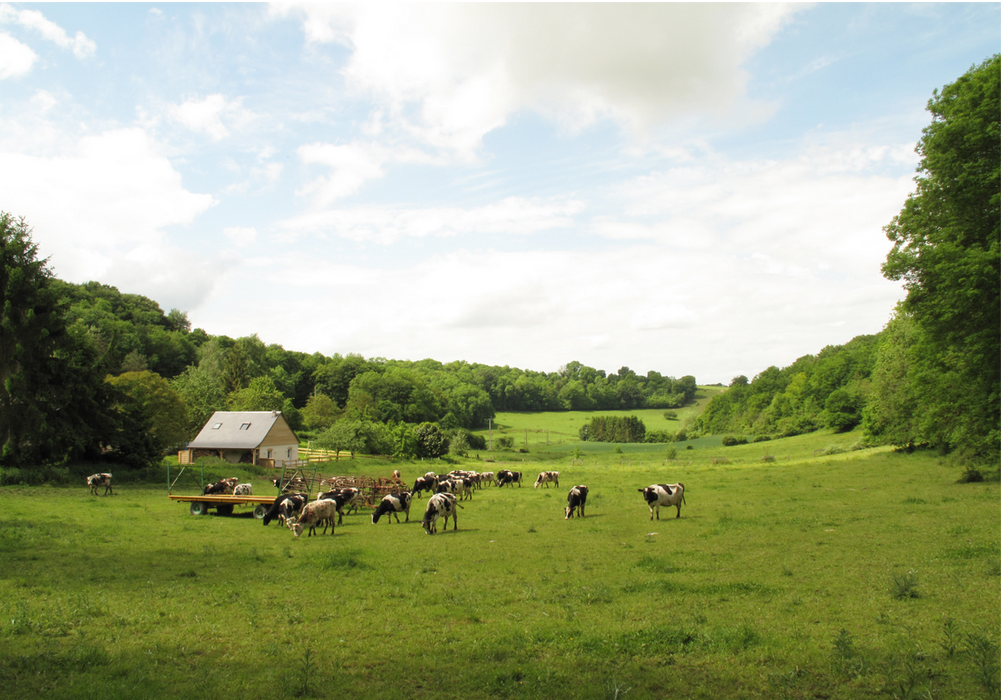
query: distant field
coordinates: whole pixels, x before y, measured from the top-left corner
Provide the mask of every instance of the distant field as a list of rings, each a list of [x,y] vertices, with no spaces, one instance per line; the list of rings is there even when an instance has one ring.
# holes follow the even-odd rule
[[[624,416],[635,415],[641,419],[648,430],[662,430],[672,434],[677,432],[686,417],[699,415],[712,396],[723,391],[722,387],[699,387],[694,402],[682,408],[671,410],[678,414],[678,420],[667,420],[664,416],[666,409],[547,412],[499,412],[493,422],[493,436],[506,436],[514,438],[516,448],[524,446],[526,437],[530,451],[541,445],[556,445],[569,442],[578,442],[580,428],[596,416]],[[486,437],[489,430],[474,431]]]
[[[659,454],[587,452],[580,467],[549,453],[496,455],[489,468],[518,467],[530,482],[541,468],[561,470],[560,489],[490,488],[477,492],[459,513],[459,528],[428,537],[419,524],[425,501],[416,502],[409,523],[370,523],[367,514],[348,515],[335,534],[298,539],[276,524],[264,527],[246,511],[230,517],[189,515],[187,505],[170,502],[162,485],[121,484],[115,497],[92,497],[84,486],[0,488],[0,692],[4,698],[41,697],[54,700],[187,697],[292,698],[628,698],[996,698],[1001,591],[1001,519],[998,483],[956,484],[958,473],[933,454],[868,451],[813,455],[857,436],[818,434],[766,443],[774,462],[762,463],[761,445],[726,448],[727,464],[711,463],[719,448],[699,448],[666,466]],[[383,475],[396,466],[408,482],[426,470],[446,471],[454,466],[444,461],[391,464],[358,459],[322,466],[321,472]],[[669,508],[654,522],[636,489],[661,481],[686,483],[688,497],[678,520]],[[592,488],[584,519],[563,520],[566,490],[579,482]],[[481,470],[489,464],[473,459],[454,465]],[[250,475],[258,492],[265,492],[265,477]]]

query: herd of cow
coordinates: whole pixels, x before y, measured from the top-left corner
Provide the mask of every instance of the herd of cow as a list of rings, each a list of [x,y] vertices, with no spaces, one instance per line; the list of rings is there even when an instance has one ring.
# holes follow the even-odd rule
[[[430,494],[422,522],[424,530],[429,534],[437,533],[437,522],[440,518],[446,531],[449,518],[457,531],[457,510],[463,508],[459,501],[472,499],[473,491],[493,484],[500,488],[506,485],[522,484],[522,473],[508,470],[480,473],[462,470],[455,470],[441,476],[430,471],[417,479],[412,490],[385,495],[371,516],[373,525],[384,516],[393,516],[399,524],[399,514],[403,512],[408,523],[412,499],[426,491]],[[355,510],[365,501],[359,488],[348,487],[334,489],[321,494],[311,502],[305,493],[284,493],[275,499],[262,519],[265,526],[275,519],[284,524],[298,537],[308,528],[308,537],[315,533],[318,526],[323,525],[322,535],[329,529],[334,534],[335,521],[341,525],[345,508]],[[671,484],[655,484],[639,490],[650,509],[650,519],[659,518],[660,506],[677,508],[676,518],[680,518],[681,505],[685,502],[683,483]],[[219,480],[204,488],[203,494],[253,495],[251,483],[240,484],[236,477]],[[577,485],[568,492],[565,519],[583,517],[588,494],[587,485]],[[95,496],[100,486],[106,486],[105,494],[112,493],[110,472],[87,476],[87,483]],[[542,471],[537,478],[533,487],[559,485],[559,471]],[[291,483],[280,485],[288,491],[306,487],[304,480],[301,484]],[[274,486],[279,486],[278,480],[271,480]],[[394,476],[398,481],[399,473],[394,471]]]

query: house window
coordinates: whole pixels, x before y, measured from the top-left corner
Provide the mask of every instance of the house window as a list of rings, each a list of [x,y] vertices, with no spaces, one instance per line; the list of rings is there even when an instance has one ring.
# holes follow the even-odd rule
[[[251,424],[252,423],[246,422],[241,424],[240,429],[241,430],[248,430]]]
[[[221,422],[213,425],[212,428],[213,430],[217,430],[221,428],[222,424]]]

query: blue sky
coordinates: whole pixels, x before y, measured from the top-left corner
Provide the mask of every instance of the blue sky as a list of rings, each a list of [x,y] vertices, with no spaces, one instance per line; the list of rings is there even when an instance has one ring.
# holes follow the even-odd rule
[[[213,334],[257,335],[292,350],[405,359],[463,360],[551,371],[572,360],[612,372],[621,367],[723,383],[883,328],[903,290],[879,274],[889,244],[882,232],[913,188],[916,142],[930,119],[924,108],[933,92],[1001,49],[1001,4],[479,4],[354,6],[322,4],[0,4],[0,209],[25,217],[57,276],[76,283],[93,279],[186,311],[193,324]]]

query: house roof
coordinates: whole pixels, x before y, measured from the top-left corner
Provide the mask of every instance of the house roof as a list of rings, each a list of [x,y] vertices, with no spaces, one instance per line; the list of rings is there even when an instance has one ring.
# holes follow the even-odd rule
[[[193,441],[188,444],[188,448],[223,449],[253,449],[259,447],[276,423],[285,420],[280,411],[248,411],[238,412],[216,411],[202,429]]]

